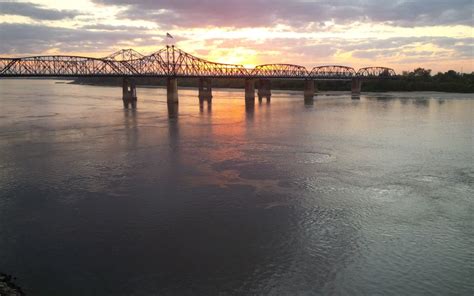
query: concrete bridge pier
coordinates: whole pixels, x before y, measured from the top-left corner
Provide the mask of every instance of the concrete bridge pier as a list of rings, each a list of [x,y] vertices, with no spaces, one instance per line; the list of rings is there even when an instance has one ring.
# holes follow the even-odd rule
[[[261,103],[264,96],[269,103],[271,99],[271,81],[268,79],[260,79],[258,85],[258,90],[257,95],[258,93],[258,99]]]
[[[212,92],[211,79],[209,78],[201,78],[199,79],[198,92],[198,96],[200,101],[205,101],[203,100],[210,101],[212,100]]]
[[[309,103],[313,101],[314,97],[315,89],[315,85],[314,80],[308,79],[309,80],[305,80],[304,87],[304,95],[305,103]]]
[[[168,114],[168,118],[170,119],[174,119],[178,117],[178,115],[179,105],[175,103],[169,103],[167,104]]]
[[[246,79],[245,82],[245,99],[246,103],[254,102],[255,100],[255,81],[252,79]]]
[[[175,77],[168,77],[167,80],[167,100],[168,104],[178,104],[178,91],[177,78]]]
[[[207,112],[210,113],[211,113],[212,109],[212,100],[201,100],[200,98],[199,103],[199,107],[200,113],[203,113],[204,111],[204,107],[206,101],[207,103]]]
[[[128,109],[130,105],[134,109],[136,108],[137,104],[137,100],[136,85],[134,80],[129,78],[123,78],[123,85],[122,83],[123,95],[122,97],[124,108]]]
[[[352,78],[351,88],[351,92],[353,97],[356,96],[360,96],[362,83],[362,80],[358,78],[354,78],[353,80]]]

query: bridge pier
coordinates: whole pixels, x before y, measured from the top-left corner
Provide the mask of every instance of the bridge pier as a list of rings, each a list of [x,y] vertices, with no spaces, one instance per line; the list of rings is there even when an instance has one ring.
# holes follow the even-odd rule
[[[178,117],[178,115],[179,105],[175,103],[168,103],[167,106],[168,114],[168,118],[170,119],[174,119]]]
[[[168,77],[167,80],[167,100],[168,104],[173,103],[177,104],[178,102],[178,93],[177,78],[175,77]]]
[[[308,79],[309,80],[305,80],[304,87],[304,97],[305,103],[310,103],[313,101],[314,97],[315,89],[315,85],[314,80]]]
[[[259,102],[262,102],[263,97],[265,97],[268,103],[271,99],[271,83],[269,79],[260,79],[258,85],[258,90],[257,95],[258,93],[258,98]]]
[[[122,86],[123,92],[122,91],[123,96],[122,97],[124,108],[128,109],[130,105],[134,109],[136,108],[137,104],[136,84],[134,80],[129,78],[123,78],[123,82]]]
[[[352,78],[351,89],[352,96],[359,96],[361,92],[362,80],[357,78],[354,78],[353,80]]]
[[[212,110],[212,100],[203,100],[199,99],[199,107],[200,113],[203,113],[204,111],[204,105],[206,101],[207,103],[207,111],[209,114]]]
[[[245,98],[246,102],[254,102],[255,100],[255,81],[252,79],[246,79],[245,82]]]
[[[208,101],[212,100],[212,92],[211,79],[209,78],[199,78],[198,92],[198,96],[200,101],[206,100]]]

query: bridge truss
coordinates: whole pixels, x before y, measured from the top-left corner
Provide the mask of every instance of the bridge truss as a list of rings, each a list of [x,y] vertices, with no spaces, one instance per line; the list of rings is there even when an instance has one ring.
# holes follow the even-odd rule
[[[239,65],[210,62],[187,53],[173,46],[168,46],[152,54],[145,56],[131,49],[122,50],[102,58],[58,55],[11,58],[0,58],[0,77],[102,77],[182,77],[236,78],[287,79],[323,79],[346,80],[355,78],[368,79],[381,79],[393,77],[397,75],[394,70],[386,67],[371,67],[363,68],[356,72],[352,67],[332,65],[315,67],[310,72],[303,66],[287,64],[273,64],[259,65],[252,69]]]

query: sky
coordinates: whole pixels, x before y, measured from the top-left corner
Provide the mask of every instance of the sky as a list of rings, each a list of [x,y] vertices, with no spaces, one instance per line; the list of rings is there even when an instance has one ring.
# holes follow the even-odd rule
[[[123,48],[132,48],[144,54],[150,54],[170,43],[191,54],[216,62],[240,64],[250,67],[260,64],[277,63],[299,64],[310,69],[315,66],[334,64],[351,66],[357,68],[368,66],[384,66],[393,68],[399,73],[421,67],[431,69],[435,73],[452,69],[458,72],[474,72],[474,0],[466,0],[260,0],[52,0],[0,1],[0,57],[63,54],[102,57]],[[173,40],[166,40],[167,31],[174,36]]]

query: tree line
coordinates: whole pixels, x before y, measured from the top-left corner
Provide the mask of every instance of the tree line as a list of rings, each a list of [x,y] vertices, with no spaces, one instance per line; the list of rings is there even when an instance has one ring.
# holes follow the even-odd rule
[[[474,93],[474,72],[467,74],[459,73],[453,70],[442,73],[441,71],[432,76],[432,69],[417,68],[412,71],[404,71],[393,80],[384,80],[364,82],[363,87],[363,91],[432,91],[455,92]]]

